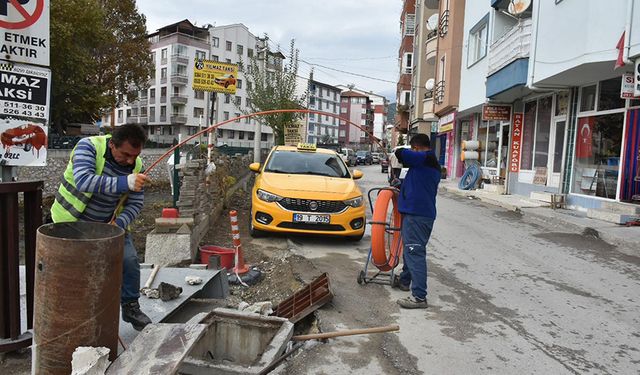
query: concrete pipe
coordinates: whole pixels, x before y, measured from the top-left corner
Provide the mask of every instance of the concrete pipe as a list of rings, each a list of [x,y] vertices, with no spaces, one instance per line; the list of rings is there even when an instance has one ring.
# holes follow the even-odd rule
[[[467,140],[462,142],[462,148],[463,150],[472,151],[477,151],[480,147],[480,141],[474,140]]]
[[[33,374],[70,374],[72,353],[79,346],[106,347],[110,349],[110,360],[115,360],[117,353],[120,297],[124,243],[124,230],[116,226],[102,223],[75,222],[44,225],[38,229],[36,240],[36,260],[34,306],[34,317]]]
[[[460,157],[461,161],[470,160],[478,160],[479,156],[479,152],[475,151],[462,151]]]

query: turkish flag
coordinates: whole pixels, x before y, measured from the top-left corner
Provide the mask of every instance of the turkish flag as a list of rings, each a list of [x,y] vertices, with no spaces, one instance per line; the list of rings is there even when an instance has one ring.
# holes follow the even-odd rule
[[[593,154],[592,144],[593,140],[593,132],[595,124],[595,117],[586,117],[584,118],[580,118],[578,122],[576,146],[576,158],[590,158]]]
[[[616,43],[616,48],[618,51],[618,56],[615,64],[614,69],[625,66],[625,63],[623,59],[624,45],[625,32],[623,32],[617,44]]]

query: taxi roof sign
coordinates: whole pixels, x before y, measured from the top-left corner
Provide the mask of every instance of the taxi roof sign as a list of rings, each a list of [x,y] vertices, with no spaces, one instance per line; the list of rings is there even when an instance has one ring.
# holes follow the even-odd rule
[[[297,148],[298,150],[303,151],[316,151],[317,147],[316,148],[316,144],[312,143],[304,143],[300,142],[302,143],[298,143]]]

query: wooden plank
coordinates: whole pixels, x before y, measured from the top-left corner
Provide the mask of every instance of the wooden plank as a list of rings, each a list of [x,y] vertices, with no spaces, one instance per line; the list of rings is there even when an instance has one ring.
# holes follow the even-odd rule
[[[142,374],[176,374],[181,363],[193,346],[203,335],[207,327],[203,324],[166,324],[160,323],[147,326],[109,368],[106,373],[115,375]]]

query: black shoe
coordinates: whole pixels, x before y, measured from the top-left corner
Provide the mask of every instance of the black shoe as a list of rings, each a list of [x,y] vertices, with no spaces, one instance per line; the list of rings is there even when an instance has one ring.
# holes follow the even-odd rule
[[[121,304],[122,310],[122,317],[125,322],[131,323],[135,330],[140,331],[144,329],[148,324],[152,323],[149,317],[140,310],[140,306],[137,300],[128,302]]]

